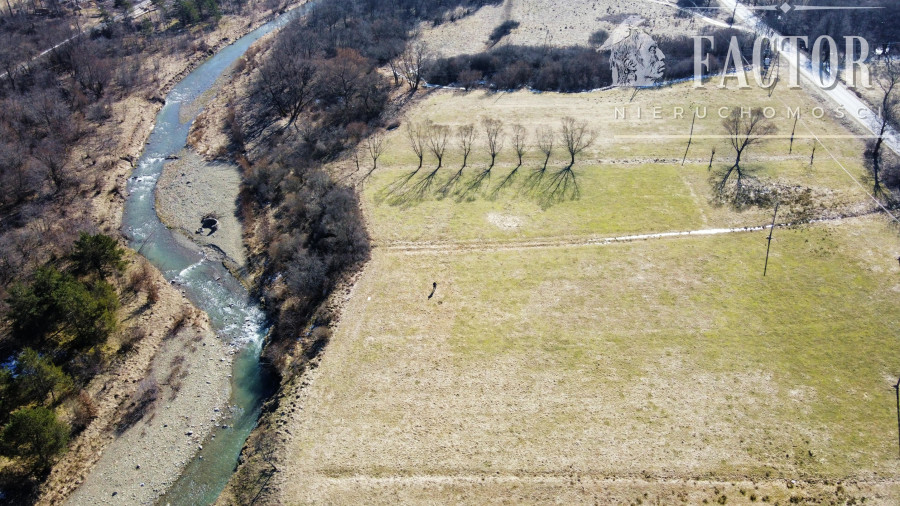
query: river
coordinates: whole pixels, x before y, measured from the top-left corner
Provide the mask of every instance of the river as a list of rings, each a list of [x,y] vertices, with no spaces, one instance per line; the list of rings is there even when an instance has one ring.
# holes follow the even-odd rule
[[[256,301],[252,300],[247,290],[219,261],[207,259],[199,247],[162,224],[157,215],[155,205],[155,188],[167,156],[174,155],[186,145],[187,135],[199,109],[185,123],[180,120],[181,108],[190,104],[213,86],[217,78],[258,39],[306,11],[308,4],[286,13],[254,30],[220,51],[185,77],[169,93],[129,184],[123,219],[123,230],[131,245],[163,272],[166,278],[180,286],[194,305],[207,313],[213,328],[224,341],[241,345],[233,361],[232,392],[233,419],[226,421],[229,429],[216,432],[216,437],[205,441],[202,450],[185,468],[181,476],[160,500],[160,504],[208,504],[214,502],[233,473],[241,448],[257,422],[262,403],[275,387],[260,366],[259,356],[267,331],[266,317]]]

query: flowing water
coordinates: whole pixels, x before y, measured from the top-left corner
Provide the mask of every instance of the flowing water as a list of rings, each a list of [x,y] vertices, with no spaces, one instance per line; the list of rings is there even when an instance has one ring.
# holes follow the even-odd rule
[[[178,237],[159,221],[155,207],[155,188],[167,156],[175,154],[185,146],[189,129],[200,110],[192,111],[193,116],[182,123],[181,107],[187,106],[212,87],[218,77],[247,50],[252,43],[307,10],[305,6],[288,12],[258,28],[223,49],[189,74],[173,88],[157,118],[153,131],[129,183],[122,228],[131,245],[162,271],[167,279],[178,285],[196,306],[207,313],[213,328],[222,339],[239,347],[233,362],[232,381],[233,418],[222,422],[229,428],[216,431],[216,437],[204,442],[203,448],[161,500],[160,504],[208,504],[214,502],[233,473],[241,448],[257,421],[263,400],[272,392],[273,386],[260,367],[259,356],[267,330],[265,315],[242,284],[218,261],[206,258],[201,249],[182,237]]]

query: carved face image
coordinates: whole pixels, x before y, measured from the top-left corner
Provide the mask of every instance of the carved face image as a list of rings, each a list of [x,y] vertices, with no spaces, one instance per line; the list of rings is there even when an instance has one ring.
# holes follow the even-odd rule
[[[611,47],[611,56],[610,60],[614,86],[650,86],[662,79],[665,72],[665,56],[659,48],[656,42],[648,33],[635,29],[631,29],[629,34]]]

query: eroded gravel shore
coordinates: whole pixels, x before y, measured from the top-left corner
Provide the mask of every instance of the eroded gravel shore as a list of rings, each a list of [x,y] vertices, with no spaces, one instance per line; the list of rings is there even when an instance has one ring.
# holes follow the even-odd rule
[[[237,167],[233,165],[206,161],[192,151],[184,148],[178,155],[178,159],[166,163],[156,188],[157,212],[162,222],[203,246],[211,246],[221,250],[239,269],[245,265],[246,258],[242,241],[242,226],[236,215],[237,203],[241,180]],[[218,228],[211,235],[209,229],[203,229],[201,233],[197,233],[203,218],[212,215],[218,220]]]

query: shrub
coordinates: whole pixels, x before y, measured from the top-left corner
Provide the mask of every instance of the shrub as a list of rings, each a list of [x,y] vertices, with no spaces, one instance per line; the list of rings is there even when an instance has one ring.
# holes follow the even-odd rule
[[[81,390],[78,395],[74,403],[72,421],[74,430],[79,431],[84,430],[90,423],[94,419],[98,416],[98,409],[95,402],[85,390]]]
[[[122,336],[120,346],[118,353],[123,354],[128,354],[135,348],[136,344],[145,338],[147,333],[145,328],[136,326],[131,328]]]
[[[147,302],[151,304],[156,304],[160,299],[160,288],[158,284],[154,282],[150,284],[147,293]]]
[[[430,83],[440,85],[460,84],[470,89],[473,83],[471,70],[482,75],[486,86],[501,89],[511,89],[527,86],[539,91],[577,92],[605,87],[613,85],[608,51],[597,51],[595,47],[550,48],[530,46],[512,46],[508,45],[477,54],[440,59],[431,66],[425,78]],[[685,36],[659,37],[660,47],[665,49],[667,66],[666,79],[671,80],[691,77],[693,73],[693,39]],[[709,51],[710,57],[709,74],[720,72],[732,36],[736,36],[743,54],[749,57],[752,53],[753,40],[748,34],[732,29],[717,29],[703,34],[713,36],[715,43]],[[607,36],[601,29],[590,37],[591,44],[600,44]]]
[[[169,330],[167,334],[167,338],[172,338],[176,336],[187,324],[190,321],[191,315],[190,309],[184,308],[175,316],[172,326]]]
[[[603,45],[609,37],[609,33],[603,29],[598,29],[590,35],[589,39],[589,43],[591,46],[598,47]]]
[[[97,346],[88,350],[77,353],[75,356],[64,364],[64,370],[71,374],[78,384],[86,383],[96,375],[103,371],[107,364],[107,361],[103,353]]]
[[[151,268],[148,264],[142,263],[141,267],[132,274],[129,280],[129,288],[136,293],[149,291],[150,287],[154,284],[153,275]]]

